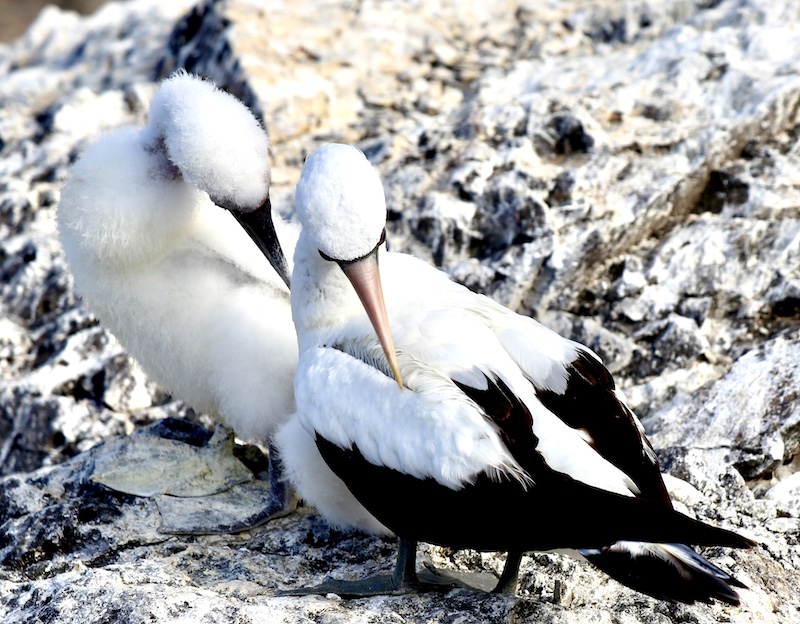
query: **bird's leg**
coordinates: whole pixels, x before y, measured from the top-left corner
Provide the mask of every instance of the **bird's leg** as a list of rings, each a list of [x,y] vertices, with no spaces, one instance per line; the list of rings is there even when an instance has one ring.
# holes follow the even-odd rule
[[[317,586],[277,592],[282,595],[336,594],[344,598],[356,598],[380,595],[400,595],[409,593],[438,591],[443,592],[458,588],[463,588],[488,592],[497,583],[496,576],[480,573],[467,573],[456,571],[434,569],[426,563],[426,568],[416,572],[417,541],[400,538],[396,563],[392,575],[381,574],[353,581],[342,581],[330,579]]]
[[[501,576],[491,593],[515,594],[518,581],[519,569],[523,553],[522,551],[509,551]]]
[[[273,519],[285,516],[291,513],[296,509],[298,500],[284,477],[284,466],[281,454],[274,442],[270,440],[268,447],[268,462],[267,477],[269,488],[269,497],[266,505],[258,516],[250,519],[252,528],[267,522]]]
[[[380,595],[398,595],[416,592],[424,589],[417,578],[416,569],[416,541],[400,539],[396,564],[392,575],[380,574],[353,581],[348,581],[329,579],[314,587],[302,588],[278,592],[282,595],[336,594],[344,598],[356,598]]]
[[[392,582],[396,589],[407,589],[412,591],[420,586],[416,570],[417,546],[417,542],[403,539],[399,539],[397,559],[392,577]]]
[[[268,445],[269,460],[268,469],[268,480],[270,488],[270,501],[275,501],[276,512],[271,515],[269,519],[290,514],[297,508],[298,503],[298,499],[286,478],[284,472],[284,464],[282,456],[274,442],[271,439]]]
[[[495,585],[497,579],[494,575],[478,572],[463,572],[456,570],[447,570],[434,568],[430,562],[426,561],[422,570],[416,572],[417,546],[417,541],[399,539],[398,554],[392,579],[397,593],[409,593],[413,591],[447,591],[457,588],[462,588],[487,592]]]

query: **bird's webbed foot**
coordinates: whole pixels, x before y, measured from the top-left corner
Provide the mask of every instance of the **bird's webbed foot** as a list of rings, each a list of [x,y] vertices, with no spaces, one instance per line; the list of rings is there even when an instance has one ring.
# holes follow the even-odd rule
[[[400,595],[412,593],[444,592],[460,588],[489,592],[497,585],[497,579],[494,575],[482,573],[468,573],[434,568],[427,562],[422,570],[416,572],[416,542],[400,539],[399,543],[397,563],[392,574],[380,574],[361,579],[349,581],[330,579],[314,587],[300,588],[279,592],[282,595],[298,596],[315,594],[319,595],[336,594],[344,598],[357,598],[381,595]]]

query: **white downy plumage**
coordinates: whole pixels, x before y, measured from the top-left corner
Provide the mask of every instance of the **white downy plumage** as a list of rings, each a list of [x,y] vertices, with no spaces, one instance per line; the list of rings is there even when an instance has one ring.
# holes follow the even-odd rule
[[[143,128],[123,128],[106,135],[89,147],[73,168],[62,193],[57,215],[61,242],[78,291],[89,306],[151,376],[195,408],[223,419],[245,438],[264,438],[294,410],[291,385],[297,352],[288,304],[289,290],[233,217],[209,200],[210,193],[252,210],[263,202],[269,190],[268,140],[257,121],[240,102],[203,81],[182,73],[164,83],[154,97],[148,124]]]
[[[296,337],[290,311],[288,287],[230,213],[253,214],[265,205],[269,191],[268,137],[250,111],[236,99],[200,79],[181,72],[163,83],[153,98],[148,123],[142,128],[126,127],[107,134],[88,148],[74,167],[62,193],[57,216],[62,245],[77,288],[87,304],[152,378],[196,409],[224,421],[242,437],[266,442],[294,410],[293,377],[297,359]],[[283,457],[290,467],[318,464],[316,481],[337,492],[340,524],[385,532],[363,509],[322,462],[313,444],[309,456]],[[296,230],[278,220],[283,245],[293,250]]]

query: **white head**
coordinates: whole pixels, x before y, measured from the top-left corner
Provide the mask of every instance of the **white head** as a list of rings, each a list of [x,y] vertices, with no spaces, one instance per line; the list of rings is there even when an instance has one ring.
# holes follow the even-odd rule
[[[384,192],[379,176],[361,151],[349,145],[329,144],[319,149],[307,158],[296,191],[296,211],[302,226],[322,253],[336,261],[349,261],[368,255],[378,244],[382,237],[386,220],[386,212]]]
[[[385,198],[379,177],[362,152],[351,146],[332,144],[320,148],[306,160],[296,191],[296,211],[304,232],[325,260],[337,263],[353,286],[375,330],[398,385],[403,387],[384,302],[378,267],[378,252],[384,241],[386,217]]]
[[[58,217],[66,250],[73,239],[93,255],[106,261],[129,264],[154,256],[188,225],[205,191],[214,203],[229,210],[258,246],[284,281],[289,284],[288,269],[272,221],[269,191],[271,172],[268,160],[268,138],[253,114],[239,101],[198,77],[180,71],[163,83],[153,97],[148,123],[143,129],[125,128],[111,133],[89,148],[74,168],[62,194]]]
[[[250,110],[234,97],[218,89],[211,83],[182,71],[165,80],[151,101],[148,125],[142,131],[143,144],[148,150],[165,150],[168,161],[174,165],[189,184],[207,192],[214,202],[224,207],[234,207],[241,212],[248,212],[261,206],[268,195],[271,173],[268,158],[269,142],[266,134]]]
[[[269,193],[271,170],[268,161],[269,142],[266,134],[250,110],[234,97],[218,89],[211,83],[181,71],[163,83],[152,100],[148,125],[142,132],[143,145],[156,156],[163,152],[165,166],[176,168],[188,184],[207,192],[214,203],[229,210],[246,231],[288,286],[288,268],[273,225]]]

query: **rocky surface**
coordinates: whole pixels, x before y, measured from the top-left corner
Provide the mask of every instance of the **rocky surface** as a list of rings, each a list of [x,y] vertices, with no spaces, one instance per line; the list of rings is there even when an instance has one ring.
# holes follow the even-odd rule
[[[760,3],[753,0],[640,2],[505,2],[440,3],[430,0],[293,2],[138,0],[109,4],[87,19],[48,7],[22,38],[0,49],[0,469],[0,605],[4,622],[577,622],[800,622],[800,408],[797,395],[800,366],[800,104],[800,2]],[[331,140],[357,143],[377,165],[386,183],[391,245],[421,255],[463,282],[589,345],[603,356],[651,434],[677,506],[699,518],[740,531],[759,543],[751,552],[710,549],[705,554],[749,585],[740,607],[666,604],[629,591],[584,565],[551,553],[526,556],[516,599],[467,593],[344,601],[333,597],[291,598],[275,595],[281,589],[389,567],[393,543],[333,532],[308,509],[240,535],[185,537],[165,533],[157,499],[117,493],[89,479],[99,458],[110,456],[119,434],[154,435],[149,425],[176,415],[193,424],[177,437],[199,450],[211,435],[194,427],[211,423],[159,390],[79,302],[58,246],[53,219],[61,185],[79,152],[98,131],[143,119],[156,82],[180,66],[213,78],[262,114],[272,134],[276,207],[290,215],[293,187],[305,154]],[[497,572],[502,556],[426,548],[437,565]]]
[[[107,0],[28,0],[21,2],[14,0],[3,0],[0,4],[0,42],[9,42],[21,36],[37,16],[45,5],[54,4],[64,9],[69,9],[85,15],[92,13]]]

